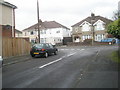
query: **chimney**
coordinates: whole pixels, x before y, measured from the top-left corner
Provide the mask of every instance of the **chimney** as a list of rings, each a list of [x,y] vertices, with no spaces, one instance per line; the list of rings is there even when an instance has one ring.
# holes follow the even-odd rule
[[[96,15],[93,13],[91,13],[91,17],[94,17]]]

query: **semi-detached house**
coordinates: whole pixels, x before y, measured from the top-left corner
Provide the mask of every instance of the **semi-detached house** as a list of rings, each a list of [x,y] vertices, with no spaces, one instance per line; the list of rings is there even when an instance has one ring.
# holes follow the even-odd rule
[[[63,25],[55,21],[44,21],[43,23],[40,19],[39,23],[40,21],[40,29],[39,27],[40,31],[40,42],[43,43],[49,43],[53,44],[62,43],[64,37],[71,37],[70,30],[70,29]],[[32,41],[33,43],[38,41],[38,24],[34,24],[36,25],[33,25],[27,28],[22,31],[23,32],[23,36],[25,37],[29,37],[31,43]]]
[[[15,35],[15,9],[18,8],[14,5],[10,3],[3,0],[0,0],[0,27],[2,30],[2,36],[5,37],[14,37]]]
[[[73,42],[82,42],[86,39],[92,39],[94,36],[94,40],[96,41],[100,41],[102,39],[106,38],[108,34],[107,31],[107,25],[111,22],[113,21],[111,20],[101,16],[94,16],[96,15],[92,13],[91,16],[88,17],[77,23],[72,26],[72,34]]]

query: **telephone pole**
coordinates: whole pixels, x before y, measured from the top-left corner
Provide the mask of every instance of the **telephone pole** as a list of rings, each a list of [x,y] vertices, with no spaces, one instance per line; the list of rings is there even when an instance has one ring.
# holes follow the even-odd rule
[[[40,25],[39,20],[39,4],[38,0],[37,1],[37,14],[38,26],[38,43],[40,43],[40,32],[39,25],[40,27],[39,23]]]
[[[91,23],[92,29],[91,27],[92,35],[92,47],[94,44],[94,25],[93,25],[95,21],[95,17],[94,13],[91,13]]]

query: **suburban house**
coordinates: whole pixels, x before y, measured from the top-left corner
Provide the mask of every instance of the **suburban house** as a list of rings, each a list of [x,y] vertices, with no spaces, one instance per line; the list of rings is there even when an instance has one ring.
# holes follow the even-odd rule
[[[22,37],[22,31],[20,31],[16,29],[15,30],[15,37]]]
[[[113,21],[111,20],[101,16],[94,16],[96,15],[92,13],[91,16],[88,17],[77,23],[72,26],[72,34],[73,42],[82,42],[86,39],[93,39],[95,41],[100,41],[102,39],[106,38],[108,34],[107,31],[107,25],[111,22]]]
[[[42,22],[40,19],[39,23],[40,21],[40,42],[43,43],[49,43],[53,44],[62,43],[64,37],[71,37],[70,30],[70,29],[65,26],[62,25],[55,21],[46,21]],[[36,25],[33,25],[23,30],[23,36],[25,37],[29,37],[30,38],[30,42],[33,42],[34,43],[38,41],[38,27],[37,29],[38,25],[39,24],[34,24]]]
[[[15,35],[15,9],[18,8],[14,5],[7,2],[3,0],[0,0],[0,13],[1,11],[0,17],[1,19],[0,26],[2,30],[2,36],[5,37],[14,37]]]

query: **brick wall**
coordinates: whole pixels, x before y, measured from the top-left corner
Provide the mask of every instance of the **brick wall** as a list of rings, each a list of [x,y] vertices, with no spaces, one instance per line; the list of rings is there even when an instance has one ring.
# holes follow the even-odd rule
[[[92,46],[92,43],[90,42],[91,43],[87,42],[68,42],[67,45],[70,46]],[[107,42],[94,42],[94,46],[98,46],[101,45],[99,46],[104,45],[109,45],[109,43]]]
[[[2,25],[2,36],[5,37],[12,37],[12,26],[6,25]]]

